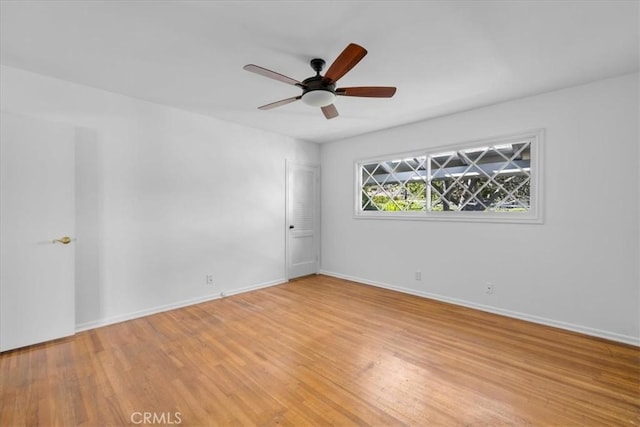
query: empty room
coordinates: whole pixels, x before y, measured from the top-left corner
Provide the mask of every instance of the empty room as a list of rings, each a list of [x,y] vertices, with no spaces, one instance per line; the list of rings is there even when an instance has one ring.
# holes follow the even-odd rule
[[[640,2],[636,0],[280,1],[88,1],[0,0],[0,426],[110,426],[155,425],[216,426],[640,426]]]

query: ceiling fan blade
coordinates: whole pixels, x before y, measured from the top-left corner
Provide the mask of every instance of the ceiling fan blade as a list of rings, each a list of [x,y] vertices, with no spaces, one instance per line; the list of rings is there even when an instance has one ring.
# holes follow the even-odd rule
[[[301,87],[305,87],[302,83],[292,78],[285,76],[281,74],[267,69],[253,64],[248,64],[243,67],[243,69],[260,75],[280,81],[288,84],[295,85]]]
[[[390,98],[394,95],[396,91],[396,87],[346,87],[344,88],[339,88],[335,90],[336,95],[362,97]]]
[[[301,99],[301,96],[297,96],[278,101],[258,107],[259,109],[263,110],[267,110],[291,103]]]
[[[349,71],[361,60],[362,60],[367,53],[366,49],[356,44],[350,43],[336,59],[328,69],[323,79],[323,84],[333,84]]]
[[[330,105],[324,107],[320,107],[324,115],[327,119],[331,119],[336,117],[339,115],[337,110],[334,104],[330,104]]]

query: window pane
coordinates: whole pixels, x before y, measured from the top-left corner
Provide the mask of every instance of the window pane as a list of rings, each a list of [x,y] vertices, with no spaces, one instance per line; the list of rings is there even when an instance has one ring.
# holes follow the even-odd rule
[[[431,196],[429,211],[491,211],[495,212],[526,211],[530,208],[530,166],[531,148],[530,141],[470,148],[452,152],[437,153],[428,155],[431,169],[428,185]]]
[[[425,164],[426,156],[400,159],[395,159],[374,163],[365,164],[361,166],[361,180],[362,184],[361,205],[362,210],[393,211],[425,211],[426,197],[426,175]]]

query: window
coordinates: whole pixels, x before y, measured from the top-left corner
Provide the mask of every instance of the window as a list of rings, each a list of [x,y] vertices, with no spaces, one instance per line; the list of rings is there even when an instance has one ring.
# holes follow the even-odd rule
[[[540,205],[542,136],[544,132],[539,131],[482,141],[455,145],[390,156],[385,159],[356,162],[356,217],[495,221],[514,222],[542,222]]]

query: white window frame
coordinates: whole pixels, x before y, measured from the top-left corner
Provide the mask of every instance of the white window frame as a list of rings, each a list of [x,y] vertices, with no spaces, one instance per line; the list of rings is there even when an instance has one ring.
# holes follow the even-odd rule
[[[452,221],[477,222],[520,223],[542,224],[544,220],[543,215],[543,179],[544,171],[543,167],[544,129],[537,129],[532,131],[478,140],[426,148],[409,152],[397,153],[354,161],[354,217],[360,219],[386,219]],[[449,151],[454,151],[519,142],[530,141],[531,158],[530,163],[530,206],[528,211],[524,212],[459,211],[370,211],[362,209],[362,165],[384,162],[393,159],[399,159],[427,156]]]

